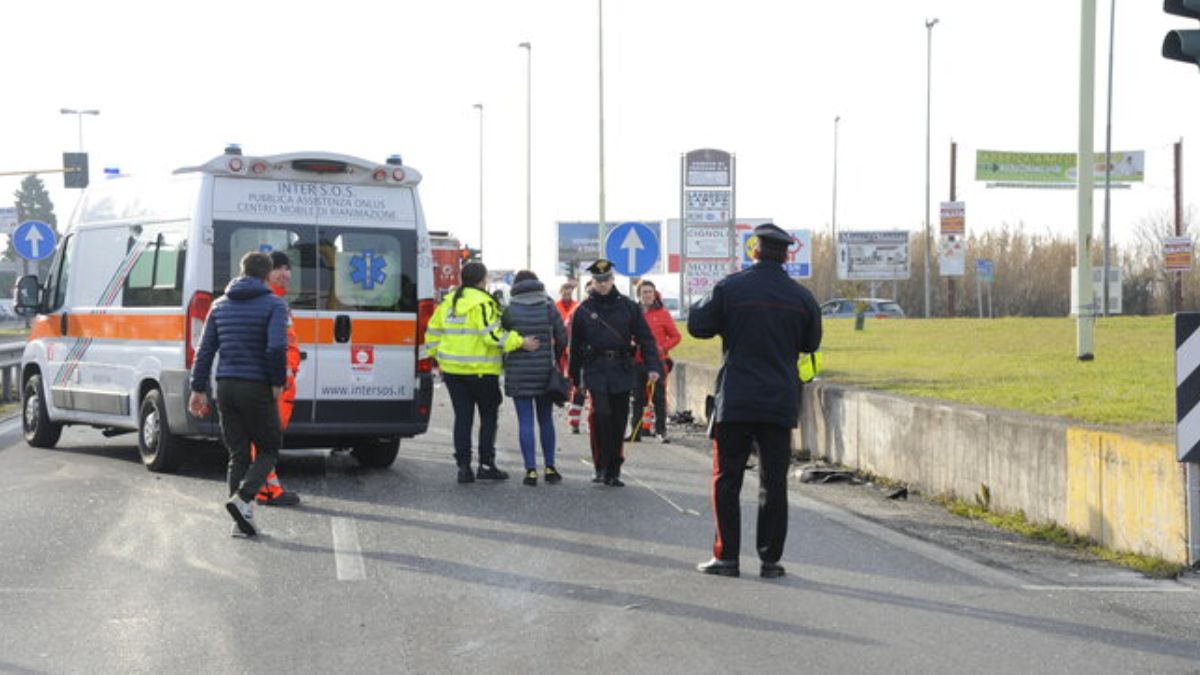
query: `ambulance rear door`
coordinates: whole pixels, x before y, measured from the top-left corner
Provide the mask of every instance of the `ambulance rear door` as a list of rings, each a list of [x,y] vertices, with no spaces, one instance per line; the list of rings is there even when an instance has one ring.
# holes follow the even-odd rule
[[[317,332],[315,344],[314,422],[322,428],[348,435],[379,436],[400,435],[418,419],[416,407],[416,370],[418,287],[418,246],[417,211],[413,189],[407,187],[353,186],[352,195],[328,202],[317,218]]]

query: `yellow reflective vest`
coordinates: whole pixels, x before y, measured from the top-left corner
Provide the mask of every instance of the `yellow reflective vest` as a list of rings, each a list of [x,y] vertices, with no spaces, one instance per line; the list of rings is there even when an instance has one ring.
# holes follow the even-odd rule
[[[497,303],[489,294],[477,288],[467,287],[455,304],[456,291],[448,294],[436,309],[428,324],[423,348],[426,358],[435,358],[443,372],[452,374],[473,375],[501,375],[503,353],[513,351],[521,347],[524,338],[514,331],[506,331],[501,326],[501,312]]]
[[[806,383],[812,381],[815,377],[821,371],[823,363],[823,354],[819,351],[812,353],[805,353],[801,354],[798,366],[800,381]]]

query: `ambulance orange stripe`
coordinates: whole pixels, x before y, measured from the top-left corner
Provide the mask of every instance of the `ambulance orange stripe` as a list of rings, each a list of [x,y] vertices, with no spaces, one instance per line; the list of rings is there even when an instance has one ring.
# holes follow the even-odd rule
[[[31,331],[28,340],[32,341],[40,339],[55,338],[61,336],[59,315],[39,315],[34,318],[31,327]]]
[[[149,314],[73,314],[69,314],[68,336],[101,339],[117,339],[151,341],[182,341],[184,337],[184,318],[182,314],[153,315]]]
[[[400,345],[416,345],[416,320],[392,320],[353,318],[351,326],[351,342],[355,344]],[[328,318],[294,317],[294,326],[299,342],[329,344],[334,343],[334,319]]]

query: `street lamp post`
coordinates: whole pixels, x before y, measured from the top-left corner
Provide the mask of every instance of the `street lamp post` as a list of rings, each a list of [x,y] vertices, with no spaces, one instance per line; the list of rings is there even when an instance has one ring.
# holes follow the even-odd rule
[[[526,50],[527,58],[527,76],[526,135],[526,260],[526,269],[532,269],[531,240],[531,42],[520,42],[518,47]]]
[[[831,254],[830,297],[833,297],[833,290],[837,272],[837,199],[838,177],[838,137],[840,114],[834,117],[834,142],[833,165],[832,207],[831,222]]]
[[[85,109],[77,110],[75,109],[61,108],[59,113],[66,115],[76,115],[78,119],[78,129],[79,151],[83,152],[84,148],[83,141],[83,136],[82,117],[85,115],[98,116],[101,111],[94,109]]]
[[[930,203],[930,129],[931,107],[931,68],[932,28],[940,21],[936,18],[925,20],[925,26],[927,30],[927,100],[926,135],[925,190],[925,224],[924,281],[924,318],[930,318],[931,298],[930,264],[931,248]]]
[[[479,236],[478,240],[479,244],[479,249],[483,251],[484,225],[484,176],[483,119],[484,105],[481,103],[475,103],[473,108],[479,111]]]
[[[598,0],[598,58],[599,114],[599,217],[598,230],[600,254],[603,258],[605,245],[606,225],[605,167],[604,112],[604,67],[603,34],[603,0]]]
[[[1110,310],[1109,283],[1110,257],[1111,182],[1112,165],[1112,114],[1113,92],[1113,61],[1115,30],[1115,10],[1116,0],[1111,0],[1110,9],[1108,65],[1107,82],[1107,106],[1105,164],[1104,223],[1102,301],[1102,315],[1108,317]]]

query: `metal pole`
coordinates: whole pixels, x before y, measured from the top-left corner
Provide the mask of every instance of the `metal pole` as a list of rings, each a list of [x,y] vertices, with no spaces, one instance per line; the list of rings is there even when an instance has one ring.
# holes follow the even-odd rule
[[[1188,461],[1185,465],[1186,487],[1186,500],[1188,520],[1188,563],[1193,566],[1200,562],[1200,465]]]
[[[924,317],[929,319],[931,310],[930,259],[931,252],[930,217],[930,143],[931,111],[931,66],[932,28],[940,21],[936,18],[924,22],[927,29],[927,100],[926,135],[925,190],[925,226],[924,281]]]
[[[830,277],[830,298],[833,298],[837,269],[837,199],[838,177],[838,151],[840,114],[834,118],[834,138],[833,171],[832,205],[831,228],[831,249],[830,258],[831,262]]]
[[[484,229],[484,134],[483,115],[484,107],[482,103],[478,103],[473,105],[479,112],[479,236],[478,240],[480,250],[483,251]]]
[[[951,142],[950,165],[950,202],[956,201],[956,162],[957,144],[953,141]],[[956,317],[956,286],[954,277],[947,277],[948,285],[948,316],[952,318]]]
[[[1109,317],[1110,299],[1109,287],[1110,261],[1111,176],[1113,167],[1112,158],[1112,149],[1113,62],[1115,31],[1115,10],[1116,0],[1111,0],[1110,7],[1110,27],[1108,61],[1107,105],[1105,165],[1104,228],[1103,272],[1102,291],[1102,316]]]
[[[679,279],[679,291],[680,315],[685,317],[690,306],[689,298],[685,294],[685,274],[687,258],[686,259],[685,242],[686,238],[685,231],[686,226],[685,211],[685,157],[682,153],[680,157],[679,208],[679,234],[680,242],[678,242],[680,258]]]
[[[598,74],[599,96],[599,224],[598,229],[600,254],[603,258],[606,232],[605,175],[604,107],[604,66],[603,43],[603,0],[598,0],[598,57],[599,63]]]
[[[1175,236],[1182,236],[1183,232],[1182,169],[1182,138],[1174,146],[1174,200]],[[1175,312],[1182,311],[1182,271],[1176,271],[1173,293],[1173,306]]]
[[[1091,259],[1094,171],[1094,137],[1095,31],[1096,0],[1082,0],[1081,18],[1078,151],[1078,197],[1077,269],[1077,360],[1089,361],[1094,358],[1093,345],[1095,314]]]
[[[79,152],[84,152],[83,136],[82,117],[82,113],[76,113],[77,118],[78,122],[78,130]]]
[[[526,123],[526,249],[526,269],[532,269],[532,260],[531,249],[532,245],[531,228],[531,58],[531,42],[522,42],[517,46],[527,51],[527,88]]]

